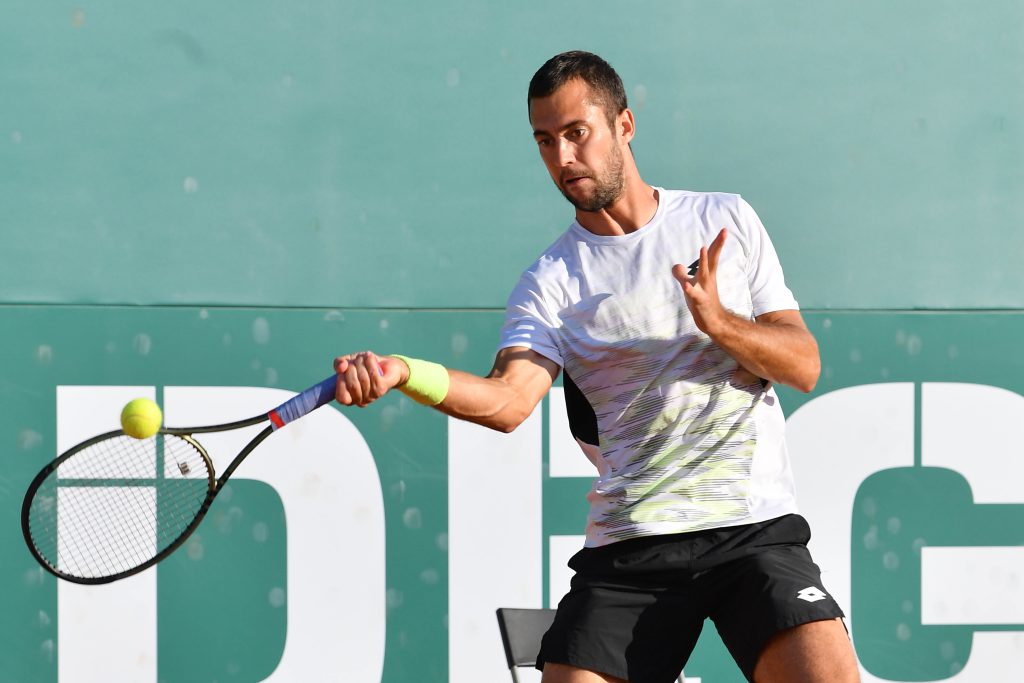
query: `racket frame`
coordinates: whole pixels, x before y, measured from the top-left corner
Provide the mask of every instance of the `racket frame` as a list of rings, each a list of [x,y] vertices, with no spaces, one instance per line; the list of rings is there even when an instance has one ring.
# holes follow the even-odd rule
[[[128,570],[110,576],[81,577],[65,573],[43,558],[32,538],[29,518],[36,493],[48,476],[64,462],[79,452],[103,440],[128,435],[122,430],[116,430],[97,435],[74,446],[43,467],[29,485],[22,506],[21,521],[23,534],[30,552],[43,568],[56,577],[79,584],[104,584],[136,574],[160,562],[182,545],[201,523],[216,496],[243,460],[274,431],[334,400],[337,376],[333,374],[268,412],[249,418],[221,424],[193,427],[165,427],[156,433],[179,437],[190,443],[204,459],[208,473],[208,485],[207,494],[193,520],[175,540],[149,560]],[[265,422],[271,423],[252,438],[232,460],[218,478],[207,450],[191,435],[207,433],[230,431],[257,425]]]
[[[41,555],[33,539],[30,524],[31,509],[36,493],[46,479],[67,460],[82,451],[102,441],[128,435],[122,430],[115,430],[98,435],[76,445],[43,467],[30,484],[23,502],[21,514],[21,527],[29,551],[42,568],[58,578],[75,583],[87,585],[98,585],[120,580],[141,572],[158,563],[178,549],[192,534],[204,519],[214,500],[231,475],[248,455],[275,430],[270,425],[253,438],[234,458],[222,474],[218,477],[208,452],[192,435],[240,429],[269,421],[267,414],[243,420],[211,426],[160,429],[158,434],[178,437],[189,443],[205,461],[208,481],[207,494],[194,518],[175,540],[147,561],[130,569],[113,575],[94,577],[82,577],[62,571]]]

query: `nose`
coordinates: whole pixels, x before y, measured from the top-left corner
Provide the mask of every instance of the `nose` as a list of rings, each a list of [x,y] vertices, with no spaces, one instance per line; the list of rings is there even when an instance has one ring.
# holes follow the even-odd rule
[[[559,167],[564,167],[573,163],[575,159],[574,149],[570,142],[561,137],[558,138],[555,160]]]

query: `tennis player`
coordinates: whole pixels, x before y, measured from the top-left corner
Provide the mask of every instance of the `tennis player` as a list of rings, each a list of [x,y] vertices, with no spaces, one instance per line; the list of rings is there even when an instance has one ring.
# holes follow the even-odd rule
[[[575,575],[538,656],[544,683],[671,683],[685,665],[709,617],[748,681],[763,683],[844,683],[859,680],[858,666],[839,608],[807,551],[810,529],[798,512],[784,438],[784,418],[773,383],[811,391],[821,371],[818,348],[785,281],[777,254],[755,211],[738,195],[671,190],[647,184],[640,176],[629,144],[637,131],[619,75],[604,60],[590,53],[570,52],[554,56],[534,75],[528,90],[529,118],[541,157],[556,186],[575,208],[575,221],[524,273],[510,296],[494,367],[484,378],[419,359],[362,352],[335,359],[340,403],[365,406],[394,388],[451,416],[509,432],[528,417],[562,371],[571,430],[598,473],[590,493],[585,546],[569,561]]]

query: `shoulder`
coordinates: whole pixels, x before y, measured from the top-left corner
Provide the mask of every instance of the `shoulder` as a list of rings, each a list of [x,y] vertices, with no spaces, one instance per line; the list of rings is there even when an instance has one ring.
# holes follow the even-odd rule
[[[569,281],[578,268],[578,239],[574,238],[571,228],[565,232],[542,252],[520,275],[518,281],[509,296],[509,305],[526,301],[555,305],[565,297],[563,295]]]
[[[668,190],[658,188],[665,201],[666,208],[670,210],[683,210],[695,212],[702,215],[726,215],[738,217],[744,211],[753,211],[740,194],[723,192],[701,192],[686,190]]]
[[[685,190],[661,190],[665,202],[666,216],[685,216],[696,220],[714,233],[723,227],[740,236],[753,235],[764,229],[753,207],[739,194],[723,192],[700,192]]]
[[[564,232],[552,243],[523,271],[520,280],[525,279],[533,281],[543,281],[565,277],[571,269],[571,263],[578,259],[579,241],[571,228]]]
[[[750,204],[738,193],[715,192],[697,192],[685,190],[663,190],[667,210],[686,212],[697,215],[710,225],[732,227],[738,232],[744,234],[752,234],[763,230],[764,228],[756,212]]]
[[[717,192],[699,192],[684,190],[664,190],[668,215],[687,219],[701,225],[704,239],[711,239],[723,228],[727,228],[730,238],[731,248],[738,247],[744,258],[748,258],[758,250],[758,245],[765,239],[765,230],[758,215],[748,202],[739,193]]]

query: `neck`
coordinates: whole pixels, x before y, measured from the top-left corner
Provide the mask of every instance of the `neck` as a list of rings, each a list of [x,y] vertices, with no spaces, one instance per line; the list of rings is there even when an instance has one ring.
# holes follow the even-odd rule
[[[576,220],[581,226],[596,235],[611,236],[620,236],[637,231],[649,222],[654,216],[658,207],[658,196],[656,190],[642,180],[634,168],[632,173],[627,173],[626,180],[621,196],[612,204],[605,208],[595,212],[576,210]]]

